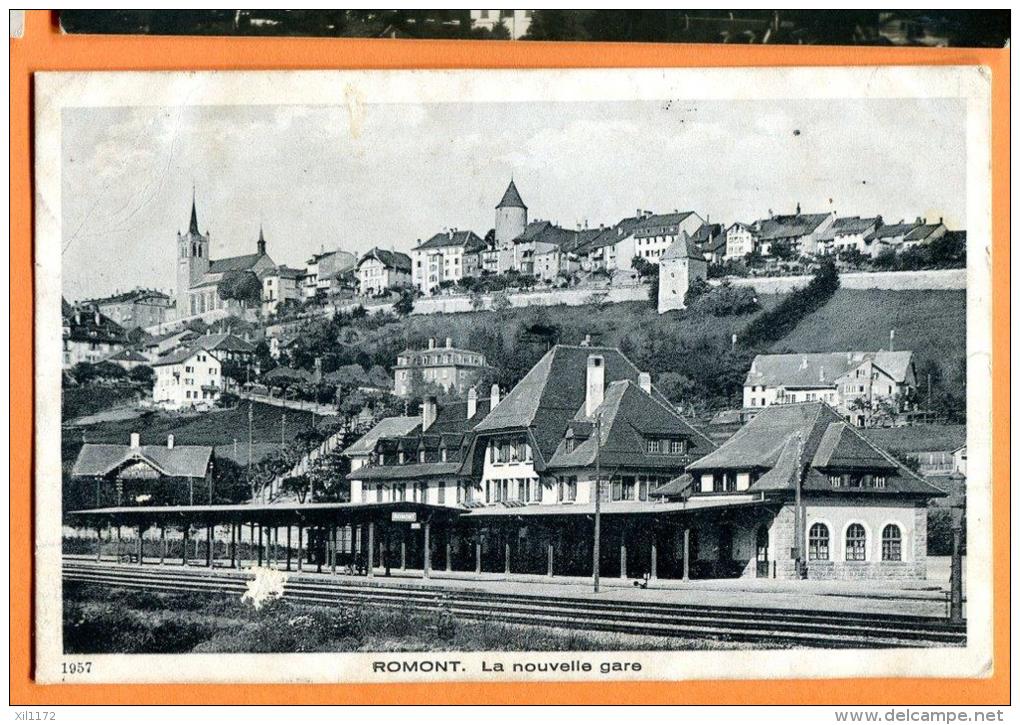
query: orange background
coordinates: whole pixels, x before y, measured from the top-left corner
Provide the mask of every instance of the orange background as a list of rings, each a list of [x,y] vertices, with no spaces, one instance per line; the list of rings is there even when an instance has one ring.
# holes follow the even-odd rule
[[[1009,702],[1009,80],[1009,50],[675,45],[359,39],[231,38],[62,35],[50,10],[26,12],[24,38],[10,40],[10,115],[11,435],[10,704],[172,704],[508,703],[840,704],[996,704]],[[936,65],[987,65],[992,71],[993,255],[993,420],[1000,422],[993,433],[994,675],[991,679],[778,680],[734,683],[703,681],[687,682],[446,684],[328,685],[42,685],[32,682],[32,569],[33,513],[31,480],[33,383],[32,368],[32,73],[51,70],[307,69],[330,68],[505,68],[889,65]]]

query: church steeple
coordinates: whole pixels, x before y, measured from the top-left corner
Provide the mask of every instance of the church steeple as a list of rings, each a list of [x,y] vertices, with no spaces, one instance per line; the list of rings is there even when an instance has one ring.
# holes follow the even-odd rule
[[[193,186],[193,196],[190,221],[189,229],[189,233],[196,236],[200,235],[197,217],[195,190]]]
[[[257,251],[259,256],[264,256],[266,253],[266,240],[264,239],[263,228],[262,224],[260,222],[260,226],[259,237],[257,243]]]

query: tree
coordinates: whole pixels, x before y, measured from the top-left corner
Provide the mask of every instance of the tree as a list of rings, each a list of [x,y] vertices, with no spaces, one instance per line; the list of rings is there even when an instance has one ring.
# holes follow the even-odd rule
[[[133,368],[128,374],[130,379],[135,382],[151,387],[154,382],[155,374],[152,368],[146,365],[140,365]]]
[[[92,382],[97,377],[96,367],[94,364],[86,362],[79,362],[72,367],[70,371],[71,377],[80,385],[86,385]]]
[[[492,294],[491,299],[491,309],[500,314],[506,313],[513,305],[505,291],[499,291]]]
[[[225,274],[217,284],[218,296],[223,300],[234,300],[246,307],[258,306],[261,302],[262,296],[262,284],[257,275],[249,270],[233,270]]]
[[[96,378],[114,381],[119,381],[125,379],[128,374],[124,368],[112,362],[106,361],[101,361],[95,365],[94,370]]]
[[[684,303],[686,307],[690,307],[700,298],[706,294],[711,290],[711,286],[707,280],[699,277],[691,281],[684,296]]]
[[[401,317],[405,317],[411,314],[414,308],[414,293],[410,290],[405,289],[401,290],[399,299],[393,305],[394,312]]]
[[[643,257],[635,255],[631,261],[631,267],[641,278],[645,278],[654,274],[658,275],[658,266],[649,262]]]

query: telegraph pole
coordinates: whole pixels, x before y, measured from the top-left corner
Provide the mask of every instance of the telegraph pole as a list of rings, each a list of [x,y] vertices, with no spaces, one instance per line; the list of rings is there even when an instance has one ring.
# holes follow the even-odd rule
[[[595,594],[599,592],[600,580],[600,549],[601,507],[600,503],[601,483],[600,455],[601,451],[601,416],[596,413],[595,424],[595,477],[594,496],[595,500],[594,515],[593,575],[593,585]]]
[[[249,435],[248,448],[248,460],[247,465],[249,482],[251,479],[251,475],[253,452],[253,414],[252,403],[249,401],[248,420]]]
[[[802,498],[803,473],[802,463],[804,448],[804,439],[802,434],[798,433],[798,438],[795,497],[795,529],[796,543],[794,549],[796,574],[797,578],[806,578],[806,568],[804,558],[805,521],[806,515]]]

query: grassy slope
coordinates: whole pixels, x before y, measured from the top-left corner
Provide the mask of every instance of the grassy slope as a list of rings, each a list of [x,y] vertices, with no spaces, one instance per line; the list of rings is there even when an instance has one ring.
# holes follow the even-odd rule
[[[224,446],[217,451],[229,456],[235,437],[238,442],[238,458],[246,459],[248,435],[248,405],[244,404],[229,410],[216,409],[199,415],[186,415],[157,412],[138,419],[106,422],[84,428],[84,437],[87,442],[127,443],[131,432],[140,432],[142,444],[165,444],[168,432],[174,434],[176,444]],[[253,440],[257,448],[271,448],[279,444],[281,435],[281,419],[285,412],[287,418],[284,432],[287,439],[292,440],[298,432],[309,427],[311,423],[311,413],[258,403],[253,403]],[[65,436],[71,440],[80,440],[83,432],[79,429],[65,431]],[[320,424],[331,419],[316,415],[316,423]]]
[[[950,361],[966,354],[966,291],[916,291],[856,290],[840,289],[821,309],[805,318],[788,336],[773,346],[774,351],[814,352],[836,350],[865,350],[888,349],[890,328],[895,330],[895,350],[914,350],[918,368],[924,360]]]

